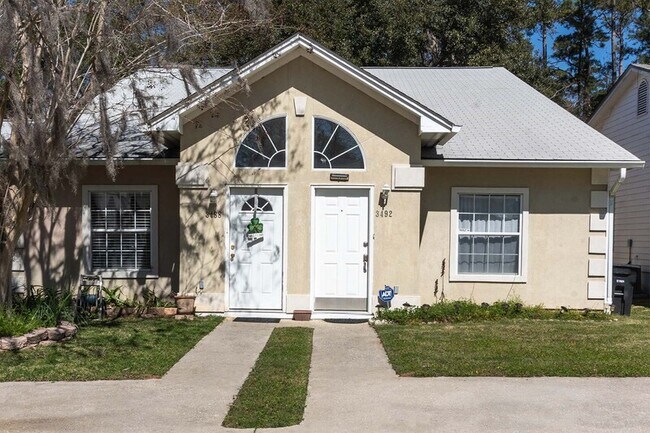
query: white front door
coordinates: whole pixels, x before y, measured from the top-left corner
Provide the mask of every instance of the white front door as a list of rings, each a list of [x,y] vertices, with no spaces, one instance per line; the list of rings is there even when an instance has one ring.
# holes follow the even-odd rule
[[[368,288],[369,220],[369,189],[360,189],[324,188],[315,190],[314,247],[314,257],[315,309],[326,310],[350,310],[365,311],[367,307]]]
[[[230,289],[229,309],[245,309],[278,310],[282,309],[283,263],[283,190],[279,188],[247,188],[233,187],[230,191],[230,207],[229,211],[230,225],[228,256]],[[251,240],[248,235],[248,225],[255,216],[263,225],[261,238]]]

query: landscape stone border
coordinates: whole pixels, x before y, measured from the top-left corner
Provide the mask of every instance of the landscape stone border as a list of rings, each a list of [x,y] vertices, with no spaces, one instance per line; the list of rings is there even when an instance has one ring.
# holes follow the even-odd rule
[[[63,321],[61,324],[55,327],[43,328],[39,328],[31,331],[21,336],[11,337],[4,337],[0,338],[0,351],[10,351],[19,350],[41,346],[46,346],[70,340],[77,334],[78,329],[76,325],[70,322]]]

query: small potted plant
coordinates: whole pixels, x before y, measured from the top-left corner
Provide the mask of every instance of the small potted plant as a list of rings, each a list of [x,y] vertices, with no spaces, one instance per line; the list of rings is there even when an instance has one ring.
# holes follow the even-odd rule
[[[195,302],[196,296],[192,294],[180,294],[180,293],[175,296],[177,311],[177,315],[193,315],[195,308]]]
[[[148,289],[144,291],[143,296],[144,296],[147,314],[156,317],[171,317],[177,315],[177,308],[174,302],[167,300],[162,299],[156,295],[154,290],[148,290]]]

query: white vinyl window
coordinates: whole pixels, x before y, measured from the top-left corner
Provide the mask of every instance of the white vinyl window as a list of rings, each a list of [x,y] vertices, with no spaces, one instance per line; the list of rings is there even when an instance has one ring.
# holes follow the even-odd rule
[[[359,143],[349,130],[340,124],[330,120],[316,117],[314,121],[313,154],[313,169],[343,169],[347,170],[362,169],[366,168],[362,149]]]
[[[283,116],[266,120],[260,123],[247,134],[240,144],[236,153],[235,164],[236,168],[286,168],[287,117]]]
[[[451,279],[459,281],[498,281],[521,282],[525,281],[526,251],[525,247],[526,225],[528,210],[528,190],[522,189],[452,188],[452,242]]]
[[[113,189],[105,187],[84,187],[84,207],[86,232],[87,268],[92,272],[117,272],[120,277],[154,273],[156,265],[156,230],[157,196],[155,187],[148,186],[138,187],[126,186]]]

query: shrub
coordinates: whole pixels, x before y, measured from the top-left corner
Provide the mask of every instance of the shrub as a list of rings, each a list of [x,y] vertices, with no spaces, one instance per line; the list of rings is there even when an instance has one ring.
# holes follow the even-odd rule
[[[430,305],[425,304],[418,307],[408,307],[393,309],[380,308],[375,315],[376,319],[398,324],[439,323],[453,323],[475,321],[483,321],[518,318],[525,319],[533,319],[584,320],[603,320],[609,318],[604,312],[585,310],[580,311],[574,310],[549,310],[540,305],[534,306],[525,306],[517,299],[496,302],[490,305],[486,303],[478,304],[472,301],[465,300],[451,301],[443,301]]]
[[[14,297],[11,311],[0,311],[0,336],[12,336],[21,335],[39,327],[48,327],[55,326],[63,320],[73,321],[74,317],[71,295],[65,292],[61,292],[57,290],[39,287],[31,287],[25,295],[18,295]]]

